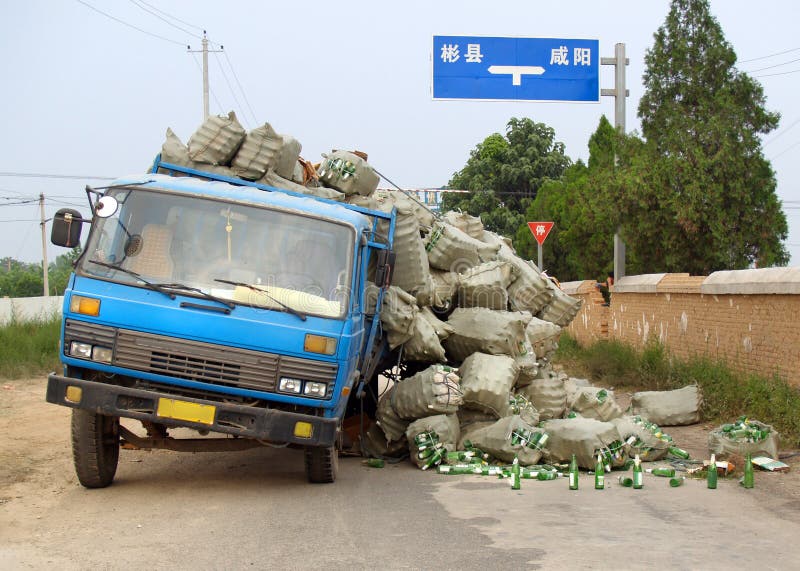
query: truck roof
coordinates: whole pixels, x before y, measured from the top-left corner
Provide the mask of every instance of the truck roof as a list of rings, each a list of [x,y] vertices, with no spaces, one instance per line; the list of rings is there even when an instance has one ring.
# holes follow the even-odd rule
[[[349,223],[358,229],[368,228],[372,226],[368,216],[339,203],[310,196],[303,196],[278,189],[271,191],[248,186],[241,186],[219,181],[204,180],[191,177],[178,177],[161,174],[152,174],[148,173],[122,177],[112,182],[110,186],[135,184],[141,188],[171,190],[212,198],[241,200],[257,205],[274,206]],[[374,215],[385,217],[387,213],[375,212]]]

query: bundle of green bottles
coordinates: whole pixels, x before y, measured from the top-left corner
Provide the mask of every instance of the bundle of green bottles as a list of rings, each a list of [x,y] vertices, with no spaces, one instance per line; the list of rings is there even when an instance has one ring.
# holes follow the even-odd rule
[[[745,416],[743,416],[733,423],[724,424],[721,429],[725,437],[736,442],[744,442],[751,443],[760,442],[767,439],[770,435],[770,427],[761,423],[751,421]]]

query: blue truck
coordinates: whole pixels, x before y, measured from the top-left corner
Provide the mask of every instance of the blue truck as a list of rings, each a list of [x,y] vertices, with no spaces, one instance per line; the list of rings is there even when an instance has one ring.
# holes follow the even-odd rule
[[[343,417],[391,358],[379,319],[383,298],[392,277],[395,211],[381,212],[163,162],[159,154],[150,173],[114,181],[105,188],[86,188],[92,210],[92,220],[83,220],[79,212],[63,208],[54,217],[50,241],[65,248],[79,246],[82,224],[90,224],[89,234],[65,291],[60,351],[64,374],[49,374],[46,401],[72,408],[71,437],[75,471],[82,486],[98,489],[113,483],[121,447],[194,451],[233,450],[265,445],[287,445],[304,449],[306,476],[313,483],[328,483],[336,480]],[[179,427],[193,429],[192,438],[176,438],[168,432]],[[119,418],[140,420],[143,428],[134,430]]]

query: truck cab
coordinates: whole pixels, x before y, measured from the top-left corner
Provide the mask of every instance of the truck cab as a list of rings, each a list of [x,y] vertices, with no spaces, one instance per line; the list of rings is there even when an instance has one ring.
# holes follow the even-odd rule
[[[380,305],[390,278],[395,213],[380,212],[162,163],[157,157],[155,170],[169,170],[174,176],[154,173],[117,180],[102,191],[93,190],[93,215],[88,239],[64,295],[61,353],[64,372],[48,376],[47,401],[73,408],[72,427],[73,457],[80,482],[86,487],[105,487],[114,479],[121,441],[132,447],[184,450],[230,450],[265,444],[302,446],[310,482],[332,482],[336,479],[337,443],[348,400],[377,375],[377,364],[387,348],[379,327]],[[83,222],[76,211],[62,210],[54,218],[52,241],[61,245],[75,247]],[[167,432],[178,426],[217,436],[178,440]],[[119,422],[120,418],[140,420],[148,435],[142,436]],[[377,301],[368,302],[365,292],[378,290]]]

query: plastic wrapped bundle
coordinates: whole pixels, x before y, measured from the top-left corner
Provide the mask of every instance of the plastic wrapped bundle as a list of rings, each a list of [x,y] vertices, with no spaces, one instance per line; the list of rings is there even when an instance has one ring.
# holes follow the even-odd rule
[[[346,195],[357,194],[368,196],[376,189],[379,182],[379,177],[365,159],[352,152],[340,150],[334,150],[324,158],[318,173],[321,183],[341,191]]]
[[[335,190],[323,187],[311,187],[303,186],[282,177],[272,170],[268,170],[257,182],[265,185],[298,193],[310,195],[337,201],[342,201],[344,197],[343,194]]]
[[[585,418],[593,418],[605,422],[622,416],[622,412],[615,400],[613,391],[595,387],[584,387],[576,391],[569,405],[570,408]]]
[[[463,443],[468,440],[476,447],[505,462],[512,462],[515,456],[519,459],[519,463],[523,465],[532,465],[538,463],[542,456],[542,446],[538,445],[545,431],[534,427],[524,421],[517,414],[503,418],[491,424],[477,423],[470,426],[462,431],[460,448],[463,448]]]
[[[617,449],[616,442],[621,447],[621,437],[615,425],[611,423],[585,418],[574,418],[570,419],[556,419],[547,421],[543,427],[549,435],[546,454],[549,463],[555,463],[568,462],[574,453],[580,467],[587,469],[594,469],[597,460],[596,455],[599,450],[611,448]],[[622,466],[628,458],[621,453],[612,463],[616,466]]]
[[[460,281],[460,275],[454,272],[444,271],[431,268],[431,276],[433,280],[433,297],[431,305],[438,308],[449,308],[457,291]]]
[[[515,358],[518,370],[517,380],[514,388],[520,389],[532,383],[535,379],[540,378],[538,373],[539,371],[540,363],[534,354],[529,354],[516,357]]]
[[[633,416],[621,416],[610,421],[616,426],[622,441],[634,440],[629,445],[629,456],[638,455],[642,461],[658,461],[667,455],[670,443],[657,437],[642,424],[635,421]]]
[[[774,459],[778,459],[779,433],[770,425],[742,417],[735,423],[723,425],[709,433],[708,438],[709,451],[719,457],[724,457],[731,454],[736,454],[742,456],[749,454],[756,456],[764,455]]]
[[[176,165],[233,177],[234,173],[229,167],[208,165],[195,162],[189,156],[188,148],[169,127],[166,132],[166,139],[162,146],[161,158],[162,162],[168,163]],[[161,168],[158,171],[159,174],[168,174],[167,169]]]
[[[583,379],[579,378],[569,377],[564,382],[565,389],[567,393],[567,402],[571,402],[575,397],[579,389],[591,386],[591,382],[587,379]]]
[[[533,317],[526,327],[526,335],[538,359],[548,358],[557,350],[558,346],[557,340],[561,333],[562,328],[556,324]]]
[[[530,400],[522,394],[512,394],[509,398],[509,407],[511,415],[518,415],[524,421],[532,426],[538,425],[540,418],[538,411]]]
[[[276,161],[274,169],[278,175],[286,179],[291,179],[294,175],[295,168],[302,150],[302,146],[300,142],[290,135],[281,135],[282,143]]]
[[[384,296],[381,312],[381,322],[388,335],[388,341],[391,349],[398,347],[411,339],[415,332],[415,321],[418,311],[416,300],[412,295],[395,286],[390,286]]]
[[[424,444],[420,444],[417,437],[426,433],[435,434],[438,441],[435,445],[447,451],[455,451],[460,437],[460,428],[458,418],[454,413],[450,415],[437,415],[419,419],[411,423],[406,430],[406,435],[409,445],[410,458],[420,469],[429,461],[432,451]],[[420,446],[424,446],[424,450],[420,450]]]
[[[441,365],[433,365],[407,379],[401,380],[395,387],[391,401],[391,407],[400,418],[411,420],[439,414],[454,414],[463,401],[459,384],[460,379],[455,369]]]
[[[374,423],[364,432],[364,438],[361,442],[362,455],[369,457],[387,458],[401,458],[408,454],[408,444],[404,434],[398,440],[390,440],[379,425]]]
[[[379,401],[376,416],[376,422],[383,432],[386,438],[386,443],[396,442],[405,439],[405,432],[411,420],[402,418],[395,409],[394,404],[394,396],[398,385],[393,385],[384,394]]]
[[[499,246],[490,245],[475,239],[454,226],[443,221],[437,221],[428,235],[425,246],[431,267],[447,271],[453,271],[459,273],[479,264],[483,261],[489,261],[494,258]]]
[[[546,420],[556,418],[560,418],[564,413],[567,407],[567,393],[564,385],[565,377],[558,375],[551,375],[547,374],[542,378],[536,379],[525,387],[519,389],[518,393],[523,395],[531,401],[538,411],[542,420]]]
[[[246,134],[242,143],[231,162],[232,169],[236,176],[250,180],[258,180],[269,170],[276,166],[283,142],[283,138],[273,129],[269,123],[265,123],[264,125],[250,131]]]
[[[677,390],[667,391],[653,391],[637,392],[632,396],[631,405],[633,414],[641,416],[656,424],[667,426],[689,425],[699,423],[701,418],[702,395],[698,386],[690,385]]]
[[[532,351],[525,335],[525,328],[530,317],[522,313],[489,310],[484,308],[456,308],[447,320],[455,331],[445,342],[446,353],[456,361],[462,361],[475,352],[479,352],[497,355],[508,355],[514,357],[531,353]]]
[[[481,307],[499,310],[506,310],[508,305],[508,298],[507,287],[517,277],[512,266],[504,261],[490,261],[471,268],[462,273],[459,281],[458,298],[460,307]]]
[[[397,210],[393,248],[396,254],[396,260],[393,275],[393,284],[401,288],[416,297],[420,305],[431,305],[434,287],[434,283],[431,276],[428,258],[420,233],[420,224],[414,212],[420,207],[403,195],[387,197],[385,204],[391,210],[392,204]]]
[[[497,419],[509,414],[509,395],[516,380],[518,369],[513,358],[503,355],[491,355],[478,352],[466,358],[459,369],[463,402],[463,407],[475,409],[494,414]]]
[[[245,130],[237,120],[235,113],[231,111],[227,116],[209,116],[200,127],[190,138],[188,144],[189,156],[191,160],[212,165],[228,165],[236,153],[245,136]]]
[[[447,339],[450,335],[454,333],[454,328],[449,324],[437,318],[433,311],[428,307],[424,307],[420,309],[418,316],[428,321],[433,327],[439,339],[442,340]]]
[[[404,357],[408,360],[412,361],[429,362],[437,363],[446,361],[445,351],[442,345],[435,325],[422,312],[418,312],[413,320],[411,331],[411,338],[404,343]]]
[[[484,228],[481,218],[472,216],[466,213],[453,211],[449,211],[444,214],[443,219],[468,235],[478,240],[483,240]]]
[[[537,316],[540,319],[554,323],[562,327],[566,327],[574,318],[581,307],[583,300],[569,296],[548,279],[550,289],[553,294],[552,300],[541,310]]]
[[[542,310],[552,299],[554,295],[548,284],[549,280],[541,276],[536,267],[515,256],[506,257],[501,255],[500,258],[510,263],[516,269],[517,277],[508,287],[509,305],[512,310],[521,311],[529,311],[534,314]]]

